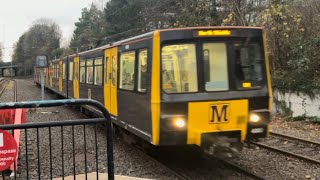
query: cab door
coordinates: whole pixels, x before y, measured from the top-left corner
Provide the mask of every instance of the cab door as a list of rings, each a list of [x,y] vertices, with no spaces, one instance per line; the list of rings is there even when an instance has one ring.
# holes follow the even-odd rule
[[[104,70],[105,83],[104,84],[104,102],[106,107],[111,114],[115,116],[118,116],[117,102],[117,69],[118,49],[119,48],[116,47],[105,50]]]
[[[60,60],[59,63],[59,91],[62,92],[63,90],[63,60]]]
[[[51,61],[49,69],[49,85],[52,89],[53,83],[53,78],[52,80],[53,76],[52,78],[53,74],[53,64]]]
[[[74,57],[74,61],[73,65],[74,71],[73,69],[74,75],[73,83],[74,97],[72,98],[79,99],[79,67],[80,69],[79,64],[79,58],[80,60],[79,56],[75,56],[77,57]]]

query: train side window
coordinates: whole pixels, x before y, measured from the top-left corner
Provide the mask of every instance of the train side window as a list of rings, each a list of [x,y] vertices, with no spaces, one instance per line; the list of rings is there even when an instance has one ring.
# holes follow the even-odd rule
[[[53,63],[52,68],[52,77],[55,78],[55,74],[56,68],[55,70],[55,65]]]
[[[117,73],[116,75],[117,71],[116,72],[117,69],[116,56],[113,56],[112,59],[112,73],[111,77],[112,81],[112,86],[116,86],[116,79]]]
[[[95,59],[94,66],[94,84],[97,85],[102,85],[102,76],[103,78],[102,71],[103,73],[102,69],[103,71],[102,61],[102,57],[99,57]]]
[[[59,78],[59,64],[57,64],[56,67],[56,78]]]
[[[130,90],[134,90],[134,84],[135,58],[135,52],[133,51],[129,52],[123,53],[120,55],[120,83],[119,88],[121,89]]]
[[[80,63],[80,81],[81,83],[85,83],[85,77],[86,79],[85,74],[86,76],[85,71],[86,67],[85,66],[85,60],[82,60]]]
[[[146,92],[147,84],[147,51],[146,49],[144,50],[140,50],[139,54],[138,69],[138,91],[141,92]]]
[[[93,59],[89,59],[87,60],[86,73],[87,73],[86,76],[87,80],[86,81],[87,84],[93,84]]]
[[[66,67],[64,61],[63,64],[63,79],[66,79],[66,73],[65,69]]]
[[[109,66],[108,68],[109,64],[109,57],[106,57],[105,66],[105,84],[108,84],[109,83],[109,79],[110,77],[108,76],[110,76],[109,72],[110,74],[109,70]]]
[[[73,62],[69,62],[69,80],[72,81],[73,77],[73,70],[74,66],[73,68]]]
[[[59,72],[60,68],[59,70],[59,64],[57,64],[56,67],[57,68],[56,73],[56,77],[58,80],[59,76]]]
[[[56,68],[55,70],[55,65],[52,65],[52,77],[55,78],[55,72]]]
[[[208,91],[221,91],[228,90],[229,88],[228,74],[227,57],[227,48],[225,43],[204,43],[203,46],[204,51],[203,49],[204,60],[207,65],[204,70],[205,76],[205,90]]]

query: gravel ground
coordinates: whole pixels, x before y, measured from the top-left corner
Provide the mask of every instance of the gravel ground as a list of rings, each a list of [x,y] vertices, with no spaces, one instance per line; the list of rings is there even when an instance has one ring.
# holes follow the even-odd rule
[[[236,163],[251,169],[260,174],[270,179],[305,179],[320,180],[320,165],[314,165],[310,163],[286,156],[253,146],[249,148],[245,148],[238,159],[232,160]],[[271,131],[290,135],[306,139],[315,141],[320,142],[320,124],[313,123],[307,122],[290,121],[286,121],[276,116],[272,121],[271,126]]]
[[[272,120],[271,127],[272,132],[276,132],[294,136],[309,140],[320,142],[320,123],[315,123],[303,121],[288,121],[281,119],[283,118],[276,117]]]
[[[173,174],[162,168],[158,164],[147,158],[145,158],[143,153],[122,142],[116,135],[114,138],[114,150],[115,172],[117,175],[121,175],[153,179],[176,179]],[[72,136],[72,131],[71,127],[63,127],[63,140],[64,164],[62,165],[61,131],[61,127],[51,128],[52,134],[52,146],[53,176],[58,177],[62,175],[62,166],[64,167],[64,176],[73,175]],[[84,173],[84,158],[86,153],[88,164],[88,172],[96,172],[95,159],[94,126],[86,125],[86,137],[87,149],[85,154],[84,145],[83,126],[78,127],[74,126],[75,138],[75,153],[76,169],[77,173]],[[55,108],[47,108],[29,109],[27,113],[27,119],[29,123],[34,122],[53,121],[71,119],[83,119],[88,117],[71,108],[61,107]],[[50,179],[49,148],[49,128],[39,129],[40,169],[41,179]],[[29,179],[38,179],[37,136],[37,129],[32,129],[27,131],[28,144],[28,155]],[[33,84],[31,79],[26,80],[17,80],[18,84],[18,101],[40,100],[40,88]],[[99,172],[107,172],[106,143],[106,134],[104,128],[100,126],[97,130],[99,165]],[[22,130],[21,137],[19,168],[18,172],[20,179],[26,179],[26,167],[25,134]],[[56,96],[46,92],[45,99],[54,99]]]
[[[316,180],[320,179],[320,166],[315,165],[299,160],[295,158],[291,158],[287,156],[269,151],[270,150],[260,149],[254,146],[248,148],[244,148],[244,149],[239,158],[233,160],[233,162],[247,168],[252,170],[258,174],[263,176],[269,179],[279,180],[280,179],[309,179]]]
[[[13,93],[14,85],[14,81],[10,81],[3,93],[0,97],[0,102],[10,102],[14,101],[14,91]]]

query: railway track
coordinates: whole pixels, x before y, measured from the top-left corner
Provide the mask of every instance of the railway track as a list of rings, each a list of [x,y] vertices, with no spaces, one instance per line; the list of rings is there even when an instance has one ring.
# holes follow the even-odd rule
[[[4,92],[9,84],[11,83],[9,82],[13,82],[13,97],[12,102],[17,102],[17,82],[14,80],[4,78],[0,78],[0,98]]]
[[[268,179],[264,177],[255,173],[248,169],[235,164],[234,163],[227,160],[219,159],[219,160],[228,166],[231,167],[237,171],[244,174],[249,177],[253,179],[260,180],[266,180]]]
[[[235,164],[229,161],[224,159],[214,158],[210,156],[205,158],[203,156],[199,156],[195,158],[191,156],[198,155],[199,155],[200,151],[192,148],[186,148],[186,152],[191,154],[185,156],[189,156],[191,160],[186,162],[186,158],[177,157],[177,162],[180,158],[185,160],[181,163],[187,163],[191,165],[192,166],[201,166],[202,168],[203,164],[205,164],[210,165],[206,167],[208,168],[217,166],[217,162],[222,164],[241,174],[245,175],[245,177],[246,177],[257,180],[266,180],[266,178],[259,175],[248,169]],[[137,146],[136,148],[144,154],[150,159],[156,163],[176,176],[178,179],[183,180],[191,180],[195,178],[193,177],[189,177],[185,175],[186,173],[180,171],[184,168],[178,168],[169,161],[166,157],[162,158],[163,156],[158,153],[156,153],[160,156],[154,156],[149,154]],[[171,159],[172,161],[172,158],[168,158]]]
[[[320,165],[320,144],[319,142],[311,141],[283,134],[271,132],[269,138],[265,140],[262,142],[250,142],[251,144],[273,151],[284,154],[285,155],[297,158],[318,165]]]
[[[0,97],[1,97],[6,88],[10,81],[9,80],[4,78],[0,78]]]

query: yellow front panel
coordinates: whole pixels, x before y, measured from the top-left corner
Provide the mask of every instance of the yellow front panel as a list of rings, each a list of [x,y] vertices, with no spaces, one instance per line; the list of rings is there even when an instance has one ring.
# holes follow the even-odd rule
[[[63,90],[63,64],[62,60],[60,61],[59,62],[59,91],[62,92]]]
[[[53,77],[53,65],[54,64],[50,63],[50,70],[49,75],[50,73],[49,78],[50,87],[52,88],[53,84],[52,75]]]
[[[160,140],[160,34],[159,30],[154,32],[153,46],[152,67],[152,71],[151,96],[151,100],[152,120],[152,142],[154,145],[158,145]]]
[[[79,58],[80,60],[79,56],[76,56],[74,59],[74,78],[73,83],[74,93],[74,97],[75,99],[79,99]]]
[[[111,82],[111,114],[118,116],[117,95],[117,72],[118,66],[117,68],[118,60],[118,49],[119,48],[115,47],[111,49],[111,71],[112,75]]]
[[[264,30],[263,34],[263,38],[264,48],[265,56],[266,62],[265,60],[267,75],[268,86],[269,96],[269,111],[271,114],[272,110],[272,101],[273,97],[272,92],[271,77],[270,70],[270,66],[268,54],[266,38],[266,33]]]
[[[110,90],[111,84],[111,80],[110,76],[111,68],[111,52],[108,48],[106,51],[105,49],[104,71],[104,75],[105,79],[104,86],[104,103],[107,110],[110,111],[111,109],[111,93],[110,95],[111,89]]]
[[[223,101],[201,102],[194,102],[188,104],[188,144],[194,144],[201,145],[201,134],[204,133],[216,132],[233,131],[241,131],[241,140],[244,141],[246,137],[247,131],[248,109],[248,100],[231,100],[229,101]]]

